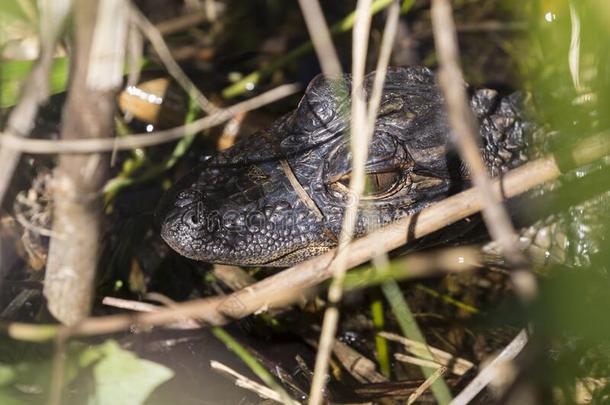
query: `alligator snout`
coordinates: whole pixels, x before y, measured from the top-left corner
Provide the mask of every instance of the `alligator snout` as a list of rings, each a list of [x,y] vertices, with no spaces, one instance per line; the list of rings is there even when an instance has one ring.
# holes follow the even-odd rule
[[[266,265],[277,266],[288,265],[297,260],[326,251],[334,245],[330,239],[316,237],[321,225],[320,220],[297,196],[290,183],[284,176],[278,163],[269,162],[244,168],[223,169],[200,167],[196,171],[200,178],[216,178],[201,185],[196,180],[186,186],[181,183],[168,192],[158,214],[161,218],[161,236],[177,252],[187,257],[208,262],[247,265]]]

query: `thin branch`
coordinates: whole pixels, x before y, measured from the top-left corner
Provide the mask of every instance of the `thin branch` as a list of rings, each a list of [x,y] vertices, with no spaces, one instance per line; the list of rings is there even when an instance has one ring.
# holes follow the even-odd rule
[[[175,307],[148,314],[107,316],[87,319],[69,329],[70,335],[96,335],[120,331],[131,327],[163,325],[189,317],[195,318],[209,325],[222,325],[252,314],[263,308],[272,309],[288,305],[292,301],[285,299],[296,291],[302,291],[320,284],[331,276],[328,266],[335,254],[334,250],[299,264],[232,294],[179,303]],[[382,244],[385,251],[390,251],[480,211],[483,206],[475,189],[469,189],[423,209],[417,216],[407,216],[351,243],[348,267],[353,267],[368,261],[378,252],[377,245]],[[554,157],[549,156],[526,164],[505,174],[502,178],[493,182],[494,193],[503,198],[510,198],[559,177],[560,171]],[[604,133],[585,140],[571,149],[565,158],[578,165],[590,163],[610,153],[610,138]],[[37,341],[45,341],[67,328],[54,325],[35,325],[19,323],[3,324],[9,335],[17,339]],[[287,291],[278,298],[278,291]],[[407,234],[406,229],[412,230]]]
[[[478,126],[468,103],[465,89],[463,76],[459,65],[459,54],[456,31],[449,0],[433,0],[431,14],[436,48],[439,61],[439,84],[445,97],[450,123],[455,135],[455,139],[462,159],[469,167],[473,183],[478,191],[480,199],[484,203],[482,215],[491,236],[500,246],[507,261],[516,269],[521,270],[525,268],[527,260],[516,244],[517,238],[516,232],[506,211],[498,198],[492,191],[491,181],[481,155],[477,141],[478,137]],[[528,282],[515,283],[516,287],[523,299],[531,299],[536,293],[535,279],[531,275]],[[520,280],[525,281],[526,277],[524,271],[520,273]]]
[[[323,14],[318,0],[299,0],[299,4],[312,41],[323,73],[329,77],[336,78],[342,74],[342,70],[337,53],[332,41],[330,31]]]
[[[444,375],[448,368],[444,367],[440,367],[425,380],[409,397],[407,400],[407,405],[411,405],[429,388],[434,384],[434,382]]]
[[[220,110],[214,104],[207,99],[199,89],[195,86],[175,60],[172,55],[170,50],[165,42],[161,33],[133,4],[131,7],[131,15],[134,22],[142,31],[147,39],[150,41],[161,60],[169,72],[183,88],[192,99],[196,100],[201,109],[210,115]]]
[[[500,369],[508,362],[512,361],[524,348],[528,341],[527,331],[522,330],[502,351],[496,358],[489,363],[489,365],[482,370],[480,372],[459,395],[457,395],[449,405],[465,405],[471,402],[476,396],[482,390],[497,376]]]
[[[174,141],[186,136],[215,126],[227,121],[237,114],[256,109],[275,101],[293,94],[300,90],[300,86],[296,84],[281,85],[262,94],[195,121],[189,124],[162,131],[130,135],[118,138],[113,137],[93,139],[66,139],[58,140],[36,139],[27,139],[16,136],[10,133],[5,133],[0,136],[0,145],[31,154],[61,154],[70,153],[74,154],[104,152],[109,152],[115,150],[127,150],[137,148],[153,146]]]
[[[156,28],[160,34],[165,35],[176,33],[198,25],[208,20],[205,12],[198,12],[184,15],[157,23]]]
[[[49,390],[48,405],[60,405],[62,401],[62,395],[66,377],[66,364],[68,335],[64,334],[59,334],[55,339],[54,351],[52,365],[51,383]]]
[[[102,229],[102,202],[99,191],[106,180],[108,165],[108,158],[100,154],[83,155],[61,155],[53,174],[53,237],[50,241],[43,293],[47,300],[48,311],[63,323],[73,324],[89,316],[94,289],[95,274],[99,259]],[[126,44],[127,8],[121,0],[106,1],[86,0],[75,2],[73,24],[75,35],[73,68],[67,101],[64,107],[61,137],[66,139],[97,138],[106,136],[112,131],[115,102],[115,90],[119,87],[123,66],[123,57]],[[109,25],[113,24],[117,34],[114,41],[109,41],[104,37]],[[93,76],[89,75],[92,71],[99,72]]]
[[[380,104],[384,86],[385,79],[397,31],[400,13],[400,8],[399,3],[395,1],[388,9],[387,17],[380,50],[375,72],[374,80],[367,113],[368,126],[367,131],[367,136],[369,141],[372,136],[376,119],[377,112]]]
[[[270,399],[279,403],[287,403],[282,399],[284,399],[280,394],[273,390],[246,377],[225,365],[217,361],[212,360],[210,363],[210,367],[214,370],[235,379],[235,385],[255,393],[263,398]],[[298,404],[296,401],[292,400],[287,404]]]
[[[472,362],[455,356],[449,353],[434,347],[426,345],[403,336],[387,332],[380,332],[379,335],[389,340],[400,343],[404,346],[406,350],[416,355],[419,360],[429,352],[434,356],[434,364],[451,367],[449,371],[457,375],[463,375],[471,369],[474,365]],[[404,359],[404,354],[396,353],[395,357],[398,360]]]
[[[356,9],[356,19],[353,32],[352,47],[352,88],[350,137],[351,141],[352,168],[349,189],[350,201],[343,214],[343,220],[336,257],[330,265],[333,277],[328,294],[329,305],[325,311],[314,370],[314,374],[308,404],[313,405],[318,405],[322,403],[324,389],[327,378],[327,371],[337,327],[339,312],[337,305],[341,300],[343,291],[343,283],[347,266],[347,256],[356,224],[360,198],[365,186],[365,166],[368,154],[368,146],[366,98],[364,86],[364,78],[371,18],[370,11],[372,0],[359,0]]]
[[[264,78],[270,75],[274,72],[312,50],[312,42],[305,42],[295,48],[282,57],[270,63],[259,70],[249,73],[240,80],[224,89],[222,92],[223,97],[228,98],[232,98],[252,89]],[[354,23],[355,16],[355,12],[351,12],[332,26],[330,30],[331,34],[336,34],[346,32],[350,30]],[[376,14],[391,4],[394,0],[375,0],[370,11],[372,15]]]

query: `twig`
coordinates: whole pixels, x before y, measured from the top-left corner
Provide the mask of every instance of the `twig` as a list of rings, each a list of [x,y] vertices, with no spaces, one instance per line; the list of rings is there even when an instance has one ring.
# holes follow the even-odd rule
[[[379,383],[389,381],[387,377],[379,373],[376,368],[375,362],[369,359],[362,354],[352,348],[348,345],[336,339],[335,338],[333,345],[332,351],[339,362],[347,371],[352,377],[361,383]],[[306,339],[307,342],[315,348],[317,346],[317,342],[313,339]]]
[[[170,309],[164,309],[152,314],[138,314],[138,316],[118,315],[86,319],[70,329],[72,335],[96,335],[116,332],[134,326],[145,326],[164,325],[188,317],[195,318],[209,325],[221,325],[252,314],[262,308],[277,308],[290,303],[285,299],[290,292],[301,291],[316,286],[331,276],[328,265],[336,252],[331,251],[306,261],[265,279],[245,289],[226,296],[208,298],[180,303]],[[378,251],[375,246],[382,244],[385,251],[393,250],[417,238],[422,237],[479,211],[482,205],[475,190],[469,189],[430,206],[420,211],[416,221],[413,216],[407,216],[351,243],[348,267],[353,267],[368,261]],[[556,178],[561,174],[554,157],[550,156],[526,164],[505,174],[502,179],[496,179],[493,183],[494,193],[505,198],[510,198]],[[585,140],[580,144],[572,147],[566,159],[578,166],[590,163],[610,153],[610,141],[604,133]],[[49,325],[35,325],[19,323],[3,324],[9,335],[17,339],[40,341],[47,340],[66,328]],[[278,298],[278,291],[288,292]],[[413,230],[408,235],[406,229]]]
[[[129,300],[108,296],[103,298],[102,304],[107,306],[141,312],[147,312],[149,313],[159,311],[165,307],[162,306],[151,304],[145,302]],[[201,324],[190,318],[184,318],[179,321],[166,325],[170,328],[189,330],[198,329],[202,327]],[[173,307],[176,304],[172,304]]]
[[[232,98],[254,88],[260,80],[270,75],[290,62],[312,50],[312,42],[305,42],[287,54],[259,70],[249,74],[237,82],[224,89],[222,92],[223,97],[228,98]],[[355,18],[355,13],[352,12],[331,27],[330,32],[334,34],[346,32],[352,28]],[[389,6],[394,0],[375,0],[370,11],[372,16]]]
[[[372,90],[369,101],[367,113],[367,120],[368,126],[366,134],[367,136],[367,144],[369,143],[374,131],[377,113],[381,100],[387,69],[390,59],[397,31],[400,12],[400,8],[399,4],[396,0],[389,8],[384,29],[382,41],[375,72]]]
[[[140,301],[128,300],[115,297],[105,296],[102,301],[102,304],[113,307],[118,308],[141,312],[154,312],[161,308],[157,305],[151,304],[144,302]]]
[[[262,94],[219,111],[189,124],[162,131],[130,135],[119,138],[77,139],[48,140],[44,139],[25,139],[6,132],[0,136],[0,145],[24,152],[35,154],[52,154],[56,153],[63,154],[74,154],[104,152],[109,152],[115,150],[127,150],[137,148],[153,146],[174,141],[186,136],[220,124],[228,120],[237,114],[255,109],[295,93],[301,88],[296,84],[281,85]]]
[[[433,360],[428,360],[413,356],[407,355],[400,353],[396,353],[394,356],[396,360],[406,363],[430,368],[437,370],[440,366],[441,368],[441,364]]]
[[[66,358],[67,340],[69,336],[66,334],[59,334],[55,339],[54,352],[53,357],[50,390],[47,405],[60,405],[62,402],[62,393],[65,382],[66,366]]]
[[[213,327],[212,332],[218,339],[224,343],[229,350],[230,350],[246,364],[254,374],[266,384],[270,388],[278,394],[281,399],[280,402],[287,404],[295,404],[295,402],[281,385],[275,380],[273,376],[252,354],[227,332],[223,329],[219,327]]]
[[[227,375],[235,379],[236,386],[246,389],[255,393],[261,397],[264,398],[273,400],[279,403],[283,403],[283,398],[275,391],[246,377],[218,361],[212,360],[210,363],[210,367],[214,370]],[[296,400],[288,403],[291,404],[297,404]]]
[[[49,311],[63,323],[73,324],[88,316],[92,301],[94,282],[101,242],[102,204],[100,190],[107,177],[108,158],[99,154],[85,155],[61,155],[53,176],[53,235],[50,244],[43,291],[47,301]],[[119,1],[99,2],[95,0],[77,1],[74,7],[75,58],[68,98],[64,110],[65,119],[62,125],[62,138],[70,139],[103,137],[112,132],[115,97],[113,85],[119,84],[113,80],[122,70],[121,64],[100,59],[100,55],[123,55],[115,48],[126,47],[125,38],[121,41],[95,41],[95,32],[114,22],[127,24],[127,16],[119,17],[104,9],[109,8],[114,12],[127,13],[127,8]],[[99,63],[111,70],[104,75],[99,75],[97,84],[92,83],[93,78],[89,75],[90,70],[101,71],[95,67]],[[127,32],[115,26],[116,31]]]
[[[390,280],[382,284],[381,288],[384,295],[389,303],[396,318],[403,334],[421,343],[424,349],[421,353],[425,360],[437,361],[430,349],[415,319],[414,315],[406,301],[402,292],[398,284],[395,280]],[[432,384],[431,390],[437,402],[441,405],[447,405],[452,399],[451,391],[443,379],[439,379],[435,378]],[[434,373],[429,367],[420,366],[423,375],[427,378],[431,378]]]
[[[332,42],[331,35],[329,30],[318,0],[299,0],[299,4],[312,41],[323,73],[329,77],[333,78],[337,78],[341,75],[342,70],[336,50]]]
[[[177,32],[196,26],[207,20],[207,15],[203,12],[198,12],[184,15],[174,18],[160,22],[156,24],[156,28],[160,34],[165,35],[171,34]]]
[[[213,274],[230,288],[234,291],[240,290],[250,285],[254,284],[256,280],[250,274],[239,267],[235,266],[215,264],[212,270]]]
[[[456,143],[463,161],[468,165],[474,185],[483,204],[483,218],[492,238],[499,244],[507,261],[519,272],[519,283],[514,284],[523,299],[531,300],[536,293],[536,287],[535,280],[531,274],[526,283],[525,268],[527,260],[515,243],[517,239],[516,233],[508,215],[497,196],[492,191],[491,181],[488,174],[477,143],[478,126],[468,103],[465,89],[463,76],[459,64],[459,55],[455,25],[453,20],[451,6],[448,0],[433,0],[431,11],[432,22],[437,53],[439,61],[439,84],[446,101],[450,124],[454,131]]]
[[[183,88],[192,99],[196,100],[202,110],[209,114],[213,114],[219,110],[212,102],[210,102],[188,77],[172,56],[171,52],[164,40],[162,35],[159,31],[133,4],[131,7],[131,15],[134,22],[142,31],[147,39],[150,41],[161,60],[169,72]]]
[[[436,371],[429,376],[407,399],[407,405],[411,405],[437,380],[444,375],[447,370],[446,367],[439,367]]]
[[[399,5],[397,1],[389,10],[380,52],[380,56],[374,80],[375,84],[369,105],[368,138],[369,143],[374,130],[376,114],[381,98],[381,94],[386,73],[386,68],[390,58],[397,30],[399,14]],[[396,315],[404,333],[408,333],[425,344],[425,339],[421,333],[402,295],[395,280],[391,279],[382,284],[382,290],[390,302],[393,311]],[[432,383],[432,392],[439,403],[444,404],[448,402],[451,397],[450,391],[443,379],[437,380],[440,375],[431,372],[427,369],[422,367],[423,374],[428,378],[427,382]],[[374,256],[372,261],[377,273],[382,274],[387,274],[389,270],[389,261],[387,255],[384,251],[379,251]],[[405,328],[405,318],[407,314],[411,319],[411,328]],[[389,294],[392,290],[397,299],[391,301]],[[413,3],[408,6],[406,1],[403,5],[411,7]],[[432,357],[428,350],[428,357]]]
[[[371,0],[359,0],[356,7],[356,19],[353,32],[352,47],[352,89],[350,135],[351,143],[352,167],[349,188],[350,202],[344,211],[342,224],[336,257],[330,265],[333,277],[328,293],[329,304],[324,314],[322,329],[317,352],[313,379],[308,404],[313,405],[318,405],[322,403],[324,389],[327,378],[328,364],[336,332],[339,315],[338,304],[342,297],[349,247],[356,224],[360,198],[365,186],[365,167],[368,154],[368,131],[370,127],[367,120],[366,97],[364,86],[364,77],[371,17],[369,11],[372,4]]]
[[[375,267],[365,267],[361,269],[354,269],[347,274],[344,284],[346,290],[369,287],[380,284],[391,279],[399,281],[405,279],[428,277],[443,273],[454,273],[465,272],[483,266],[483,256],[479,247],[464,247],[436,249],[425,253],[415,253],[402,257],[394,259],[391,263],[389,268],[382,271]]]
[[[439,349],[407,338],[399,335],[387,332],[380,332],[379,335],[389,340],[401,343],[405,348],[408,351],[421,358],[428,350],[432,353],[436,364],[450,367],[450,372],[451,372],[457,375],[463,375],[475,365],[473,363],[462,358],[456,357],[449,353]],[[403,354],[397,353],[395,357],[399,360],[399,354],[402,359]]]
[[[450,405],[465,405],[471,402],[481,390],[482,390],[496,377],[498,372],[503,365],[512,360],[520,353],[527,343],[528,339],[526,330],[522,330],[502,351],[496,358],[490,362],[488,366],[483,369],[479,373],[460,394],[456,396]]]

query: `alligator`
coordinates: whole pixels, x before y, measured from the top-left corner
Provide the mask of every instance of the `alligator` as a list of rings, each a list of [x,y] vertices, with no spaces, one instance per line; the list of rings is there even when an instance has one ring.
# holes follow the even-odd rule
[[[202,261],[247,266],[289,266],[336,247],[345,209],[353,200],[348,189],[351,167],[349,132],[350,74],[334,81],[320,74],[312,80],[295,110],[279,119],[268,128],[239,141],[229,149],[218,152],[177,182],[162,199],[158,211],[163,239],[175,250],[186,257]],[[419,211],[425,207],[471,186],[469,171],[460,159],[453,144],[442,95],[432,71],[424,66],[388,69],[366,164],[367,190],[360,201],[355,231],[356,236],[363,235],[378,227]],[[496,176],[526,162],[529,135],[536,126],[523,115],[523,96],[517,93],[502,97],[495,90],[482,89],[470,91],[470,105],[479,123],[481,153],[491,175]],[[370,95],[374,75],[365,76],[364,91]]]

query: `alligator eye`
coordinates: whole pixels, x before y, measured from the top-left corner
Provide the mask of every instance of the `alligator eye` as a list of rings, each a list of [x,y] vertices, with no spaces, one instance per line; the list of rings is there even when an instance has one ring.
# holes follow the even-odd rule
[[[390,195],[399,190],[405,179],[402,172],[398,169],[393,171],[381,172],[370,172],[366,174],[366,187],[362,197],[362,199],[379,199]],[[351,174],[347,174],[330,184],[332,188],[342,193],[346,193],[349,189],[349,183],[351,178]]]

